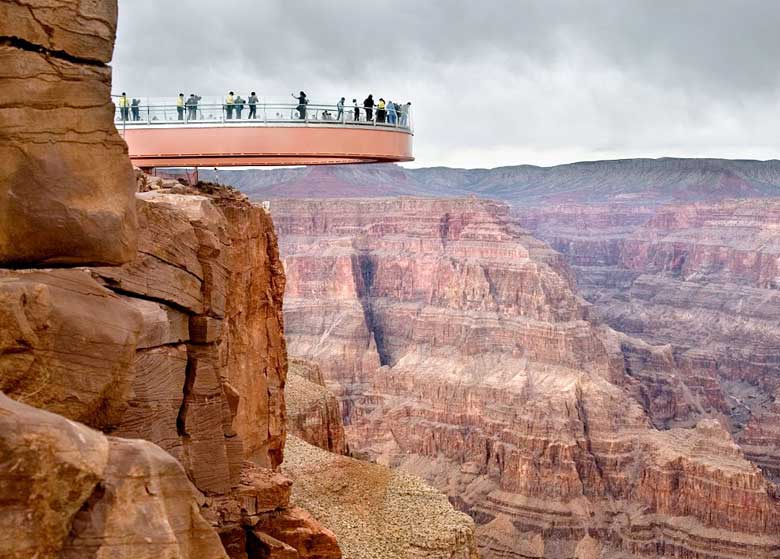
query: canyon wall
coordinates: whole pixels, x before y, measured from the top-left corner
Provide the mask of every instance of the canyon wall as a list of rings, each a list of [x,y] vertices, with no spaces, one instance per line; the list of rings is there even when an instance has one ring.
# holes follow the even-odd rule
[[[269,557],[269,546],[284,545],[290,558],[341,558],[333,534],[289,502],[291,481],[279,473],[285,438],[284,386],[287,366],[281,314],[284,278],[272,222],[266,212],[232,190],[205,185],[193,189],[133,172],[125,145],[114,128],[109,69],[116,24],[116,2],[67,1],[48,3],[0,2],[0,50],[3,99],[0,105],[0,343],[0,515],[0,556],[12,558],[82,558],[93,557],[253,559]]]
[[[285,391],[285,399],[289,431],[306,442],[335,454],[348,454],[345,434],[338,399],[326,388],[320,367],[314,363],[294,358],[290,360]]]
[[[589,205],[619,204],[636,207],[659,205],[673,202],[686,203],[741,198],[777,197],[780,193],[780,160],[769,161],[685,158],[631,159],[580,162],[546,167],[523,165],[470,169],[440,167],[424,168],[405,168],[392,164],[331,166],[317,166],[283,169],[221,170],[218,179],[239,189],[254,199],[304,198],[384,197],[406,195],[442,197],[461,197],[472,196],[503,201],[513,206],[541,206],[566,204]],[[204,169],[204,177],[213,177],[213,172]]]
[[[385,466],[345,456],[347,451],[343,424],[338,402],[334,396],[325,386],[320,368],[314,363],[298,358],[291,358],[285,394],[289,432],[282,471],[293,480],[292,502],[311,512],[315,518],[332,529],[345,556],[351,559],[424,559],[477,559],[474,522],[465,514],[455,511],[444,495],[414,476],[393,471]]]
[[[659,427],[689,423],[703,416],[722,417],[748,457],[775,481],[780,480],[780,440],[776,429],[780,357],[780,198],[756,198],[705,203],[643,207],[576,205],[517,208],[519,220],[563,254],[573,266],[582,294],[594,304],[595,312],[616,329],[653,344],[667,344],[670,358],[679,373],[675,379],[665,375],[640,378],[647,406],[661,412],[653,414]],[[670,402],[685,400],[691,405],[669,407]],[[645,360],[635,352],[634,359]]]
[[[210,545],[232,558],[261,557],[270,541],[279,541],[295,551],[294,557],[310,557],[311,538],[318,539],[318,557],[341,557],[333,535],[289,502],[291,481],[277,472],[282,460],[286,424],[283,393],[287,364],[281,312],[284,277],[269,214],[232,191],[212,187],[197,189],[171,182],[137,195],[138,251],[135,258],[123,266],[51,270],[7,270],[0,273],[0,315],[6,318],[0,353],[0,389],[15,399],[55,413],[112,435],[108,442],[136,439],[150,440],[171,456],[167,477],[179,471],[185,491],[162,485],[161,494],[181,499],[157,509],[173,526],[193,516],[215,539]],[[104,553],[111,544],[111,534],[94,534],[90,545]],[[124,451],[108,454],[116,459],[115,468],[133,468]],[[154,537],[164,537],[153,525],[139,525]],[[151,179],[139,174],[138,188],[146,191]],[[181,558],[200,556],[180,546]],[[117,514],[103,507],[94,506],[95,514]],[[72,553],[86,553],[88,546],[79,544]],[[105,464],[93,476],[99,483]],[[113,488],[118,482],[108,479],[105,487]],[[192,506],[185,506],[187,494]]]
[[[484,557],[697,557],[774,557],[780,550],[778,534],[778,490],[744,454],[721,423],[691,414],[687,425],[660,431],[654,423],[671,408],[685,409],[692,401],[656,402],[653,410],[643,398],[651,378],[660,383],[684,374],[672,351],[603,327],[593,307],[575,295],[574,280],[561,256],[517,226],[506,205],[476,200],[400,199],[278,200],[271,203],[288,280],[285,302],[285,326],[290,352],[319,363],[326,384],[339,398],[350,450],[396,468],[418,474],[449,495],[452,502],[476,520],[479,546]]]

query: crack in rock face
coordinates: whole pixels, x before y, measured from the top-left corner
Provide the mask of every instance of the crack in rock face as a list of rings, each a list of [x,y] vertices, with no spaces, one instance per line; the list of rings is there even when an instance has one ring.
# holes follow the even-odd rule
[[[0,2],[0,90],[3,94],[0,106],[0,265],[17,267],[100,264],[119,265],[131,259],[135,251],[136,227],[133,170],[127,156],[127,148],[113,125],[114,110],[110,95],[111,69],[106,65],[112,56],[116,16],[116,1],[92,2],[75,0],[50,7],[33,7],[21,2]]]

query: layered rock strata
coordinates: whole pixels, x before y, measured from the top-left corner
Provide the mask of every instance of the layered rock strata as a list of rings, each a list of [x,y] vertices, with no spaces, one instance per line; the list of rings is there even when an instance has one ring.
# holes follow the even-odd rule
[[[579,286],[600,316],[615,328],[654,344],[667,344],[679,375],[646,385],[649,401],[688,400],[694,405],[680,407],[661,418],[660,425],[684,424],[710,414],[723,417],[751,460],[760,465],[766,474],[780,481],[777,459],[780,440],[774,432],[780,359],[780,296],[778,291],[780,252],[780,200],[773,198],[637,208],[626,204],[517,208],[518,219],[567,257],[576,273]]]
[[[111,60],[116,26],[116,1],[95,2],[82,0],[30,4],[5,0],[0,5],[0,195],[0,263],[13,266],[55,264],[120,264],[132,258],[135,251],[135,186],[126,146],[113,125],[114,107],[110,98],[111,70],[106,64]]]
[[[646,557],[772,557],[780,552],[777,490],[743,454],[720,424],[707,419],[694,427],[657,431],[652,421],[693,404],[694,399],[664,404],[657,400],[655,418],[640,397],[650,378],[665,379],[677,372],[671,351],[620,335],[596,322],[589,306],[575,295],[573,281],[558,255],[518,227],[502,204],[470,200],[385,199],[328,201],[275,201],[272,205],[289,283],[285,303],[286,333],[291,352],[320,363],[326,383],[340,398],[350,448],[386,464],[422,475],[477,521],[479,547],[485,557],[641,556]]]
[[[347,454],[348,450],[338,401],[332,393],[326,388],[320,368],[314,363],[300,359],[292,358],[289,363],[288,374],[285,390],[285,398],[289,432],[309,443],[335,454]]]
[[[325,537],[319,545],[333,557],[340,556],[336,541],[312,519],[301,520],[301,512],[289,506],[289,480],[275,473],[282,460],[285,431],[284,388],[287,364],[281,312],[284,277],[271,221],[266,212],[230,190],[208,187],[197,190],[176,186],[139,194],[139,252],[137,258],[121,268],[94,268],[91,273],[131,302],[144,318],[135,359],[134,395],[128,402],[128,410],[113,432],[119,436],[144,438],[155,442],[180,460],[197,487],[205,494],[203,513],[218,530],[231,558],[265,557],[257,538],[275,538],[295,551],[294,557],[309,557],[311,541],[299,533],[305,528],[313,538]]]
[[[284,388],[287,364],[281,312],[284,277],[271,220],[265,211],[234,192],[213,187],[194,189],[175,184],[138,195],[138,254],[124,266],[85,269],[4,271],[0,275],[0,312],[8,325],[0,339],[0,386],[8,395],[120,437],[152,441],[178,460],[198,490],[200,509],[205,519],[218,531],[230,558],[266,557],[256,543],[257,538],[274,538],[295,551],[293,557],[310,557],[312,538],[324,538],[317,549],[327,549],[329,558],[340,556],[337,542],[315,521],[289,505],[290,480],[275,472],[282,460],[285,431]],[[95,535],[96,550],[110,545]],[[148,179],[140,177],[141,188]]]

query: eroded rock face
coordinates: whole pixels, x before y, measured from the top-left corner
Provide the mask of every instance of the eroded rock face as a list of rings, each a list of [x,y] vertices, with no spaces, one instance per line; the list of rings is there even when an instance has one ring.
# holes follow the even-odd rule
[[[611,326],[653,344],[668,344],[669,359],[675,363],[678,374],[674,379],[664,374],[640,378],[654,422],[661,427],[689,424],[708,414],[722,416],[749,458],[775,481],[780,480],[777,449],[780,445],[775,425],[780,355],[780,300],[779,281],[780,243],[780,202],[776,197],[680,205],[636,207],[629,204],[562,206],[517,209],[518,218],[570,260],[584,295]]]
[[[84,0],[45,2],[31,6],[17,2],[0,2],[0,90],[4,93],[0,111],[0,263],[33,266],[52,264],[118,264],[128,261],[135,254],[135,213],[133,173],[125,145],[113,125],[114,108],[110,98],[111,69],[105,64],[111,59],[116,21],[116,1],[94,2]]]
[[[282,525],[301,515],[289,506],[290,481],[274,471],[281,463],[285,432],[284,386],[287,366],[281,312],[284,278],[271,220],[264,210],[233,191],[211,187],[203,191],[175,184],[176,188],[138,194],[139,249],[135,258],[121,267],[0,271],[0,313],[8,327],[0,338],[0,383],[9,395],[84,422],[120,437],[152,441],[179,461],[201,495],[199,504],[213,536],[218,533],[231,559],[264,557],[251,543],[263,534],[293,548],[296,558],[307,545],[329,535],[313,518],[298,527],[310,535],[299,542],[300,530],[291,525],[277,533],[272,516]],[[101,525],[85,519],[82,539],[73,540],[70,558],[94,551]],[[135,470],[138,483],[148,482],[155,472]],[[173,558],[207,557],[184,548]],[[132,458],[119,454],[117,469],[133,464]],[[126,548],[130,554],[137,544],[130,538]],[[329,548],[335,554],[339,547],[332,541]],[[171,499],[182,496],[172,488]]]
[[[27,559],[31,557],[81,559],[96,557],[131,557],[145,559],[164,557],[182,559],[198,557],[218,559],[227,557],[216,534],[199,512],[197,494],[179,463],[168,454],[150,442],[109,437],[57,415],[27,406],[0,394],[0,484],[3,513],[0,517],[0,555],[12,559]]]
[[[290,352],[320,363],[327,386],[333,387],[341,403],[350,448],[388,465],[417,473],[448,494],[455,504],[476,519],[479,545],[485,557],[639,556],[720,557],[770,557],[779,552],[777,490],[734,444],[728,432],[710,421],[688,429],[657,430],[640,396],[653,379],[666,384],[678,366],[668,348],[647,345],[599,325],[586,304],[574,294],[573,283],[559,256],[521,230],[509,216],[507,206],[479,201],[388,199],[336,201],[277,201],[272,204],[289,282],[284,311]],[[656,402],[657,414],[671,414],[691,402]]]
[[[283,387],[286,375],[286,353],[282,333],[281,296],[285,284],[272,224],[266,212],[238,197],[231,199],[198,195],[194,189],[189,194],[154,191],[138,195],[139,249],[136,259],[121,267],[93,268],[92,273],[106,285],[135,300],[145,322],[141,330],[142,343],[136,354],[135,397],[130,400],[130,411],[116,433],[153,440],[181,459],[202,491],[222,494],[237,485],[242,462],[248,457],[270,469],[280,464],[284,433]]]
[[[0,369],[0,390],[23,402],[55,412],[98,429],[110,429],[119,424],[130,398],[134,376],[134,359],[141,328],[141,315],[123,299],[98,284],[85,270],[16,271],[0,270]]]
[[[473,522],[465,515],[455,511],[443,495],[413,476],[393,471],[386,467],[327,452],[291,435],[288,440],[282,472],[294,479],[292,501],[310,511],[322,523],[331,528],[346,558],[357,559],[380,557],[384,559],[477,559]]]
[[[288,375],[285,390],[285,398],[289,432],[309,443],[335,454],[347,454],[347,447],[339,404],[334,395],[326,388],[319,365],[308,361],[294,358],[289,361]]]

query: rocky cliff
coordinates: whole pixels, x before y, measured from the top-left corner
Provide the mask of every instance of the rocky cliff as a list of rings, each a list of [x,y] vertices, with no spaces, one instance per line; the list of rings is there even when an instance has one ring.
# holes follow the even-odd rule
[[[35,3],[5,0],[0,3],[0,202],[0,265],[37,266],[49,264],[120,264],[132,258],[135,251],[135,214],[133,173],[125,144],[113,126],[114,108],[110,98],[111,70],[106,64],[111,60],[115,35],[117,10],[116,1],[96,2],[81,0]]]
[[[109,67],[116,23],[116,2],[69,1],[51,3],[0,2],[0,57],[7,61],[0,72],[4,95],[0,107],[0,266],[0,398],[0,556],[17,559],[110,557],[200,559],[268,557],[268,546],[284,546],[290,558],[339,558],[341,554],[333,535],[305,512],[289,504],[291,481],[279,473],[285,438],[284,386],[287,366],[281,311],[284,277],[270,216],[235,192],[210,185],[191,188],[133,173],[124,143],[114,129]]]
[[[680,373],[671,352],[601,327],[590,306],[575,295],[573,279],[559,256],[517,226],[505,205],[471,200],[372,199],[366,200],[276,200],[272,205],[288,280],[285,304],[286,332],[290,351],[320,364],[326,383],[340,398],[349,447],[385,464],[422,475],[477,521],[479,548],[486,557],[718,557],[774,557],[778,552],[778,492],[717,422],[703,419],[694,427],[659,431],[653,424],[654,417],[641,398],[649,378],[664,382]]]
[[[780,293],[778,289],[780,257],[779,199],[766,198],[641,208],[621,206],[555,206],[517,209],[519,219],[568,258],[576,273],[580,289],[596,310],[612,327],[654,344],[669,344],[669,357],[680,373],[677,377],[642,379],[647,405],[666,409],[662,414],[653,414],[660,426],[689,422],[707,414],[723,417],[750,459],[774,479],[780,479],[778,463],[780,443],[775,430],[780,354]],[[668,402],[687,400],[691,405],[668,409]]]
[[[137,194],[138,250],[135,258],[123,266],[56,270],[4,270],[0,284],[0,307],[6,319],[0,354],[0,388],[18,400],[55,412],[117,437],[152,441],[178,460],[196,488],[200,513],[211,525],[212,535],[219,534],[230,557],[263,557],[257,549],[260,540],[276,539],[306,558],[309,540],[299,533],[304,526],[313,536],[322,532],[329,556],[340,557],[335,539],[314,520],[289,507],[290,481],[276,472],[282,459],[285,432],[284,387],[287,366],[281,311],[284,278],[270,216],[235,193],[217,188],[192,189],[170,182],[163,188]],[[188,507],[160,506],[164,514],[192,514]],[[103,551],[110,543],[110,538],[96,534],[91,545]],[[139,187],[144,191],[149,178],[139,175]],[[119,453],[117,467],[129,467]],[[180,557],[196,557],[183,551]]]
[[[347,454],[348,452],[339,404],[334,395],[326,388],[320,368],[314,363],[294,358],[290,360],[285,391],[285,399],[289,431],[306,442],[335,454]]]
[[[352,559],[382,558],[477,559],[474,524],[468,516],[455,510],[443,494],[427,485],[417,477],[392,471],[385,466],[339,455],[347,451],[338,401],[325,386],[320,368],[315,363],[292,357],[285,391],[289,430],[282,472],[293,480],[292,502],[311,512],[315,518],[333,530],[345,557]]]

